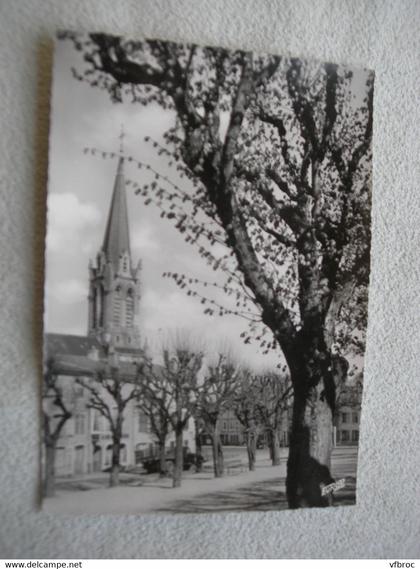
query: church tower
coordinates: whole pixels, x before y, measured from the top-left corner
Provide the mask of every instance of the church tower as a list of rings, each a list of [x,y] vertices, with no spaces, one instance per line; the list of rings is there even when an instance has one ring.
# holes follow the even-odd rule
[[[88,334],[95,337],[104,345],[112,346],[115,350],[122,349],[128,349],[135,350],[140,349],[140,337],[138,328],[135,321],[139,310],[140,292],[140,282],[139,278],[141,269],[140,260],[134,268],[131,256],[127,204],[124,175],[124,158],[120,154],[109,213],[102,246],[97,255],[96,262],[89,262]]]

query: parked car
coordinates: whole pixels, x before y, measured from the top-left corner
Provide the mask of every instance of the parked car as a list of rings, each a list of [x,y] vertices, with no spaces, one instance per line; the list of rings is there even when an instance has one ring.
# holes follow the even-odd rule
[[[264,436],[260,435],[261,436],[258,436],[256,447],[258,449],[262,449],[266,448],[266,440]]]
[[[194,471],[199,463],[200,467],[203,462],[204,462],[204,458],[200,455],[196,455],[195,453],[190,453],[188,452],[184,454],[183,461],[183,471]],[[160,471],[160,457],[149,457],[151,458],[144,459],[142,463],[143,467],[149,475],[151,473],[156,473]],[[166,468],[165,472],[167,475],[171,475],[173,471],[175,460],[175,458],[173,454],[166,456]]]

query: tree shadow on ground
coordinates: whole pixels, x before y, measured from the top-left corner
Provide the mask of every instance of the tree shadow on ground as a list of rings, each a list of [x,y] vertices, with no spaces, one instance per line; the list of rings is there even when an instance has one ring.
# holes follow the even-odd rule
[[[284,487],[285,482],[284,478],[258,482],[232,490],[213,492],[183,500],[178,500],[169,506],[153,510],[159,513],[207,513],[237,511],[275,511],[289,509],[285,492],[279,491],[279,487]],[[355,505],[355,498],[356,478],[346,477],[346,486],[335,493],[333,506]]]
[[[278,510],[287,508],[286,495],[278,490],[279,486],[285,483],[281,478],[267,481],[256,482],[251,485],[225,491],[214,492],[174,502],[171,506],[155,510],[156,512],[179,513],[199,513],[233,511],[247,511],[251,510],[260,511]]]

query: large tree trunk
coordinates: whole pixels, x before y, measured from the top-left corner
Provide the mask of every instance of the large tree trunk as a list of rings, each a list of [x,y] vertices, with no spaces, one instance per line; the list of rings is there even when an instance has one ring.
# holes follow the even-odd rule
[[[248,464],[250,472],[255,470],[256,454],[256,448],[257,436],[255,430],[249,429],[246,435],[247,450],[248,456]]]
[[[278,430],[279,429],[273,428],[268,430],[268,434],[270,451],[270,457],[272,461],[272,466],[276,466],[280,464],[280,444]]]
[[[43,425],[44,439],[45,457],[44,472],[43,489],[45,497],[52,497],[55,493],[55,465],[57,441],[58,441],[64,425],[71,415],[62,404],[63,414],[58,423],[53,431],[51,431],[50,419],[47,414],[43,413]]]
[[[268,443],[269,457],[272,462],[273,460],[273,448],[270,439],[269,431],[267,429],[266,434],[266,442]]]
[[[113,437],[112,450],[112,454],[110,475],[109,486],[114,487],[119,485],[120,460],[120,438],[117,434]]]
[[[55,442],[50,443],[52,444],[45,445],[44,485],[44,497],[50,497],[54,496],[55,492],[55,460],[56,446]]]
[[[166,476],[166,451],[165,447],[166,445],[165,440],[161,440],[160,442],[159,440],[159,474],[160,478],[162,478]]]
[[[202,454],[202,443],[201,432],[198,425],[198,423],[195,419],[195,450],[196,458],[195,462],[196,472],[201,472],[202,470],[202,465],[203,461]]]
[[[212,450],[213,458],[214,474],[216,478],[223,477],[224,473],[224,463],[223,448],[221,442],[220,437],[217,426],[214,428],[211,436],[212,440]]]
[[[334,481],[330,472],[331,463],[334,396],[333,378],[330,372],[324,368],[324,375],[322,379],[304,382],[300,370],[298,377],[294,376],[294,369],[291,370],[292,380],[294,384],[294,400],[286,483],[287,497],[290,508],[309,507],[324,507],[331,504],[331,497],[322,496],[322,488]]]
[[[218,474],[219,478],[224,476],[224,458],[222,442],[221,441],[219,433],[217,436],[217,456]]]
[[[173,474],[173,488],[181,486],[183,467],[183,429],[176,429],[175,436],[175,460]]]

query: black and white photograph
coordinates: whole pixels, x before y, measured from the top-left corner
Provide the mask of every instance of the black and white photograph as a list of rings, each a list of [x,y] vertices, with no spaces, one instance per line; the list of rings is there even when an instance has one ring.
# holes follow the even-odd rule
[[[264,511],[356,505],[359,438],[364,436],[362,402],[370,268],[373,83],[372,70],[287,56],[149,39],[131,39],[106,34],[60,31],[55,40],[51,110],[47,212],[42,417],[42,470],[43,510],[54,513],[95,514],[173,514]]]

